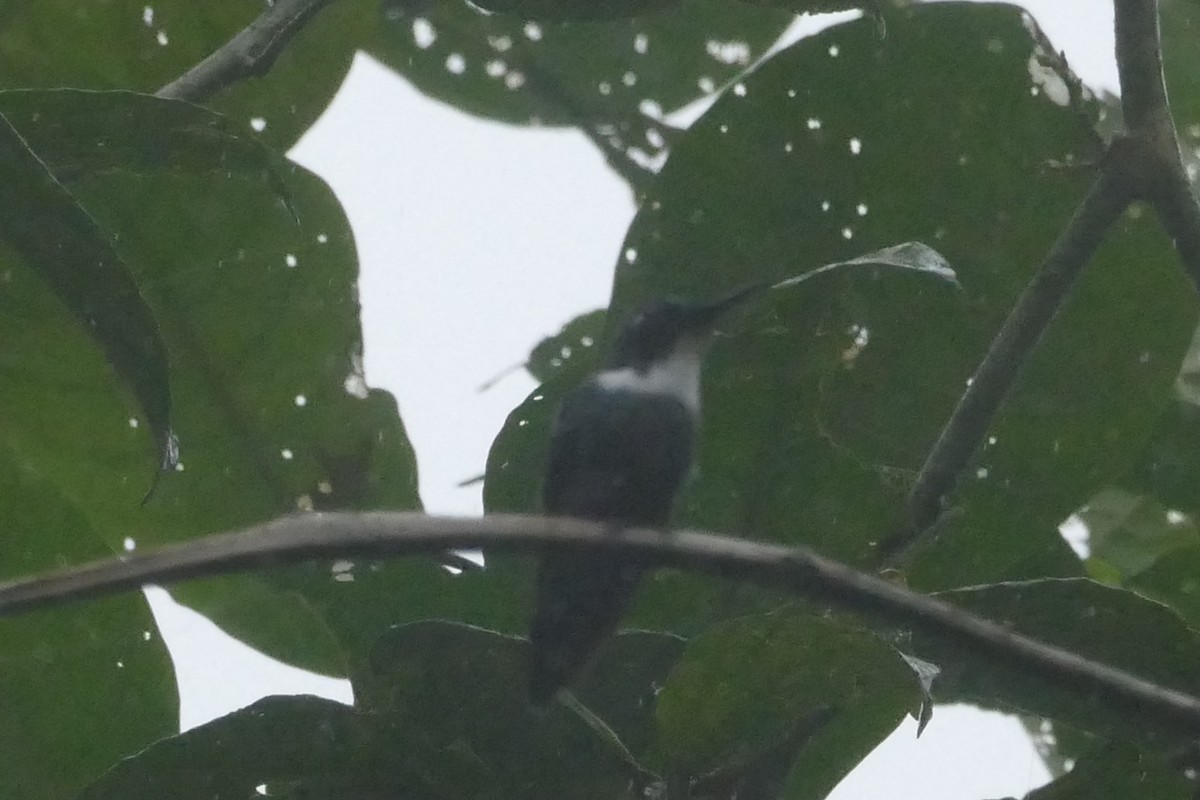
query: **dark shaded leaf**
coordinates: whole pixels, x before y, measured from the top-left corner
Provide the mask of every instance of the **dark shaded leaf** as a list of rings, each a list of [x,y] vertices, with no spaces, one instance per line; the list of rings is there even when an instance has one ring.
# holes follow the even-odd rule
[[[121,551],[127,536],[138,548],[234,529],[301,508],[417,508],[414,456],[390,395],[369,390],[362,374],[354,250],[348,224],[326,185],[295,166],[283,175],[300,222],[279,202],[276,190],[261,179],[205,171],[161,173],[151,180],[119,171],[83,176],[74,188],[87,207],[100,209],[123,254],[133,254],[140,285],[176,361],[172,376],[180,436],[188,448],[181,470],[170,475],[146,509],[139,509],[147,454],[138,439],[140,420],[129,414],[98,359],[54,299],[11,260],[0,268],[8,278],[0,297],[0,408],[0,434],[85,510],[89,521],[114,551]],[[269,578],[236,576],[178,586],[175,596],[285,661],[327,673],[347,674],[343,646],[361,636],[368,642],[395,620],[390,605],[410,590],[435,602],[438,594],[421,595],[408,578],[426,562],[414,560],[397,569],[334,570],[330,564],[283,570]]]
[[[82,174],[115,171],[145,174],[174,170],[191,171],[235,172],[264,179],[277,165],[278,157],[246,128],[236,128],[228,118],[199,106],[132,92],[55,89],[0,91],[0,111],[19,132],[29,146],[59,180],[65,181]]]
[[[656,737],[654,710],[657,697],[667,682],[668,676],[684,652],[685,640],[676,636],[645,631],[626,631],[614,637],[602,650],[594,667],[575,691],[577,697],[608,724],[634,756],[643,758]]]
[[[1194,667],[1200,657],[1200,638],[1172,609],[1133,593],[1082,579],[1047,579],[982,586],[939,593],[940,597],[1010,629],[1059,646],[1090,659],[1124,669],[1144,679],[1194,694],[1200,691],[1200,676]],[[1079,692],[1077,688],[1056,686],[996,659],[969,653],[949,642],[924,634],[914,636],[912,651],[943,668],[937,684],[941,701],[967,701],[993,708],[1030,713],[1102,735],[1115,735],[1124,738],[1147,737],[1159,744],[1170,741],[1132,719],[1127,714]]]
[[[633,147],[653,155],[669,132],[642,109],[673,110],[716,90],[755,61],[789,24],[793,15],[774,9],[756,8],[715,0],[688,0],[663,4],[670,7],[642,17],[601,22],[525,22],[519,16],[483,13],[463,0],[451,0],[413,9],[405,2],[384,2],[387,34],[371,52],[428,94],[474,113],[511,122],[582,126],[621,152]],[[584,3],[589,8],[605,8],[599,3]]]
[[[874,268],[835,271],[786,292],[772,292],[740,319],[729,320],[707,361],[699,465],[679,507],[679,523],[809,546],[856,564],[877,564],[874,544],[897,524],[910,483],[997,328],[1092,180],[1086,169],[1062,170],[1047,165],[1092,159],[1099,144],[1088,118],[1096,106],[1069,95],[1069,76],[1017,8],[942,2],[903,10],[880,40],[870,19],[835,27],[779,53],[743,80],[744,92],[727,93],[678,143],[621,248],[637,255],[619,264],[606,338],[650,295],[716,296],[733,285],[779,278],[901,241],[928,241],[955,266],[963,291],[905,270]],[[1168,244],[1148,219],[1122,219],[1028,364],[952,501],[940,535],[909,576],[917,586],[945,586],[1014,576],[1077,575],[1082,568],[1055,528],[1105,480],[1122,472],[1153,425],[1195,322],[1195,301]],[[559,397],[582,376],[563,373],[543,385],[511,415],[490,457],[484,503],[493,510],[534,510],[549,427]],[[713,619],[769,605],[755,591],[661,570],[647,583],[628,623],[689,634]],[[1055,65],[1034,84],[1029,73],[1031,58]],[[1145,325],[1146,308],[1154,308],[1156,325]]]
[[[347,774],[363,752],[365,724],[351,708],[318,697],[267,697],[250,706],[185,733],[164,740],[112,768],[77,796],[77,800],[158,800],[167,796],[175,800],[245,800],[259,795],[258,788],[329,782]]]
[[[760,767],[756,754],[771,751],[790,739],[791,751],[779,754],[787,767],[779,771],[788,798],[821,798],[898,724],[908,710],[919,705],[922,692],[914,672],[890,645],[868,632],[798,610],[787,610],[763,616],[742,618],[718,625],[692,639],[658,699],[661,755],[667,772],[695,775],[728,769],[729,763]]]
[[[131,593],[65,608],[0,620],[0,797],[54,800],[70,797],[110,764],[177,730],[178,706],[173,667],[146,602],[139,593]],[[11,578],[51,569],[69,557],[99,558],[111,553],[85,512],[8,443],[0,439],[0,516],[5,530],[0,540],[0,577]]]
[[[400,758],[420,759],[421,770],[431,783],[455,797],[603,798],[638,797],[629,763],[575,713],[560,704],[539,712],[529,707],[527,695],[527,641],[464,625],[432,621],[396,627],[380,640],[370,657],[377,676],[374,685],[360,695],[362,704],[380,719],[386,732],[394,732],[406,751]]]
[[[152,93],[188,70],[253,21],[262,12],[261,4],[233,2],[193,3],[182,0],[157,0],[151,6],[142,0],[116,0],[82,5],[74,0],[47,0],[6,6],[0,36],[0,88],[52,88],[115,89]],[[377,24],[377,0],[344,0],[329,4],[294,37],[263,76],[235,84],[208,101],[218,110],[230,115],[236,127],[249,132],[253,120],[263,139],[283,150],[293,145],[324,109],[342,82],[357,46],[371,37]]]
[[[8,120],[0,112],[0,235],[13,252],[50,288],[84,330],[96,341],[119,378],[128,385],[146,417],[163,469],[173,468],[176,455],[171,428],[171,391],[169,386],[167,349],[151,309],[147,305],[127,264],[114,248],[110,236],[57,179]]]

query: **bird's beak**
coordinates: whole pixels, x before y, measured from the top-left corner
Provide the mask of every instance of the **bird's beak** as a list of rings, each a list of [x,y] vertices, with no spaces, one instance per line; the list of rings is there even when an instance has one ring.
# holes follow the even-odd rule
[[[695,328],[701,330],[710,330],[724,314],[745,301],[763,291],[769,286],[766,282],[759,282],[742,287],[728,294],[709,302],[700,304],[695,307],[693,321]]]

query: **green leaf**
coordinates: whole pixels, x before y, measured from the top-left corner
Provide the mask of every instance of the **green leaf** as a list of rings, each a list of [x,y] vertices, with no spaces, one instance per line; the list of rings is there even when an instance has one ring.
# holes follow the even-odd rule
[[[428,94],[476,114],[523,124],[581,125],[622,152],[633,146],[651,154],[662,148],[653,143],[671,133],[640,109],[648,102],[662,110],[673,110],[712,92],[749,66],[791,22],[793,15],[773,9],[758,9],[719,0],[684,0],[647,16],[606,21],[527,23],[519,16],[485,13],[463,0],[425,5],[394,0],[385,4],[386,30],[372,53]],[[596,3],[585,3],[590,8],[612,8]]]
[[[560,704],[540,712],[529,707],[527,696],[527,641],[464,625],[432,621],[396,627],[380,640],[371,656],[377,680],[370,692],[356,693],[360,702],[399,738],[398,744],[410,742],[421,754],[421,772],[448,797],[547,797],[610,798],[638,796],[628,764],[576,714]]]
[[[821,798],[898,724],[906,712],[920,705],[923,690],[912,670],[891,646],[869,632],[799,610],[791,609],[772,614],[738,619],[718,625],[692,639],[658,699],[659,742],[665,765],[674,774],[696,775],[758,765],[758,757],[788,742],[782,773],[788,798]]]
[[[129,386],[145,416],[163,468],[173,468],[176,456],[171,428],[171,402],[167,351],[153,314],[143,298],[127,264],[113,246],[110,236],[52,173],[0,111],[0,236],[18,259],[27,264],[69,310],[79,326],[92,336],[119,377]]]
[[[143,596],[132,593],[60,609],[0,620],[0,705],[4,709],[0,724],[0,797],[69,798],[91,778],[114,763],[178,729],[178,703],[172,663]],[[16,451],[0,440],[0,517],[5,527],[0,542],[0,576],[10,578],[56,567],[67,555],[97,558],[111,553],[81,508]]]
[[[1200,468],[1200,407],[1179,401],[1164,409],[1149,441],[1145,444],[1138,460],[1121,483],[1134,490],[1151,494],[1169,508],[1182,511],[1194,517],[1200,516],[1200,486],[1194,478]]]
[[[350,229],[334,197],[319,179],[294,166],[282,177],[300,222],[279,200],[277,188],[260,176],[208,172],[161,172],[150,179],[122,171],[81,175],[73,187],[82,204],[101,213],[153,311],[173,358],[172,385],[184,460],[146,508],[140,508],[147,456],[131,416],[100,361],[54,299],[11,260],[0,267],[9,278],[0,297],[0,337],[6,344],[0,367],[0,435],[76,502],[113,550],[121,551],[128,536],[139,548],[242,527],[300,508],[418,508],[414,457],[391,396],[368,389],[362,374],[355,259]],[[413,589],[404,576],[425,563],[414,560],[401,569],[364,570],[353,584],[327,564],[190,584],[176,596],[237,630],[239,637],[283,660],[325,673],[347,674],[346,646],[370,640],[395,620],[390,601]]]
[[[1109,486],[1095,495],[1077,514],[1088,529],[1089,563],[1098,560],[1115,569],[1123,579],[1132,579],[1178,551],[1194,548],[1200,549],[1200,536],[1194,524],[1182,519],[1172,521],[1166,509],[1152,498],[1134,494]]]
[[[686,640],[673,635],[633,630],[620,633],[604,646],[593,668],[585,674],[583,682],[573,691],[579,700],[603,719],[637,758],[645,756],[656,738],[655,707],[659,693],[667,682],[668,676],[684,652]]]
[[[1107,742],[1097,746],[1077,763],[1068,774],[1026,795],[1025,800],[1127,800],[1131,798],[1153,798],[1157,800],[1186,800],[1194,796],[1192,784],[1179,770],[1171,770],[1163,761],[1162,757],[1141,751],[1124,742]]]
[[[675,6],[681,0],[484,0],[475,4],[485,11],[495,14],[513,14],[523,19],[555,22],[609,20],[637,16],[652,13]]]
[[[580,315],[566,324],[557,334],[544,339],[535,346],[526,365],[531,375],[540,382],[546,382],[559,371],[569,369],[566,365],[574,360],[570,368],[572,374],[588,371],[595,367],[598,354],[596,346],[602,336],[606,314],[602,308]]]
[[[73,0],[47,0],[5,8],[5,24],[0,31],[0,88],[51,88],[116,89],[152,93],[191,68],[252,22],[262,12],[261,4],[233,2],[191,3],[184,0],[157,0],[150,6],[142,0],[115,0],[100,4],[81,5]],[[379,22],[374,0],[342,0],[321,11],[290,41],[265,75],[240,82],[220,92],[210,103],[232,118],[235,125],[249,132],[253,119],[263,138],[283,150],[293,145],[325,108],[341,84],[357,47],[371,36]]]
[[[0,111],[58,180],[67,181],[80,174],[113,171],[150,174],[166,170],[236,172],[252,177],[263,177],[278,167],[279,158],[246,128],[236,128],[228,118],[196,105],[126,91],[54,90],[0,90]]]
[[[705,364],[704,417],[696,469],[679,506],[677,523],[804,545],[857,565],[877,565],[876,543],[900,521],[908,488],[994,334],[1092,181],[1088,169],[1058,170],[1050,164],[1091,159],[1100,146],[1087,117],[1095,107],[1031,83],[1030,58],[1054,61],[1052,47],[1027,29],[1022,10],[1009,6],[938,2],[899,12],[882,40],[869,19],[834,27],[780,52],[742,80],[744,92],[729,92],[679,140],[621,247],[636,257],[618,264],[605,342],[642,301],[659,293],[704,298],[753,280],[775,281],[820,264],[844,261],[899,241],[927,241],[953,265],[963,290],[907,270],[870,267],[832,272],[765,299],[725,326]],[[930,588],[1022,576],[1079,574],[1081,566],[1057,532],[1057,525],[1132,461],[1162,407],[1196,319],[1195,300],[1170,247],[1149,219],[1121,219],[1027,365],[954,496],[940,535],[915,564],[909,580]],[[582,375],[563,372],[538,388],[507,420],[489,459],[484,503],[492,510],[535,510],[546,442],[557,401]],[[688,634],[714,619],[769,606],[770,595],[662,570],[647,582],[629,624]],[[1145,325],[1145,308],[1155,308],[1156,325]]]
[[[303,697],[268,697],[238,711],[187,732],[162,741],[114,767],[80,793],[75,800],[156,800],[167,797],[177,800],[241,800],[258,796],[257,786],[265,786],[270,796],[277,796],[283,788],[322,783],[352,774],[356,756],[364,751],[364,722],[352,709],[327,699]]]
[[[881,41],[867,19],[833,28],[781,52],[745,80],[745,95],[728,94],[679,142],[626,239],[638,262],[618,267],[611,318],[619,319],[645,297],[664,291],[706,296],[731,283],[729,264],[738,265],[738,282],[795,273],[797,266],[844,260],[866,250],[904,240],[929,241],[953,264],[964,289],[961,294],[912,274],[843,271],[778,296],[715,349],[707,364],[706,425],[698,478],[684,499],[682,520],[768,539],[806,543],[855,564],[877,563],[873,545],[901,516],[904,493],[1000,323],[1089,185],[1087,171],[1051,171],[1047,164],[1089,158],[1098,145],[1086,117],[1091,108],[1031,83],[1029,60],[1051,58],[1052,48],[1029,31],[1018,8],[1005,6],[945,3],[914,6],[896,18]],[[1107,475],[1117,474],[1151,427],[1195,320],[1195,303],[1166,240],[1150,225],[1123,219],[1034,354],[989,433],[996,439],[970,466],[940,535],[909,577],[919,586],[944,585],[1012,575],[1071,574],[1080,569],[1055,528]],[[1163,326],[1144,326],[1144,308],[1163,305]],[[1126,266],[1133,258],[1147,267],[1133,276]],[[1003,129],[995,125],[995,108],[1006,109]]]
[[[1194,694],[1200,691],[1200,679],[1194,667],[1200,657],[1200,638],[1172,609],[1134,593],[1082,579],[1047,579],[999,584],[942,592],[938,596],[1014,631],[1051,643],[1088,658],[1123,669],[1147,680]],[[1073,689],[1052,684],[1005,663],[1003,659],[989,658],[965,651],[952,642],[919,633],[913,639],[912,651],[942,667],[937,686],[940,700],[973,702],[987,707],[1031,713],[1098,734],[1130,738],[1144,737],[1158,745],[1170,741],[1122,713]]]
[[[1180,402],[1171,405],[1164,411],[1152,436],[1137,462],[1119,482],[1130,490],[1129,498],[1136,503],[1132,526],[1119,527],[1113,532],[1093,518],[1094,508],[1079,512],[1089,529],[1089,543],[1093,555],[1089,568],[1101,560],[1116,573],[1113,579],[1174,608],[1194,626],[1200,627],[1200,544],[1197,540],[1196,522],[1200,514],[1200,494],[1195,477],[1200,468],[1200,410],[1190,403]],[[1113,537],[1119,547],[1114,553]]]

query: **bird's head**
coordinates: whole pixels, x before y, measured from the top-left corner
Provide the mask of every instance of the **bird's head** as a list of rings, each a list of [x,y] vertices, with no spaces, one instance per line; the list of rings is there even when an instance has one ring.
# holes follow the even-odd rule
[[[609,368],[632,368],[638,371],[644,371],[654,364],[662,362],[681,352],[702,352],[716,324],[725,313],[765,288],[765,284],[753,284],[711,301],[693,302],[672,298],[659,298],[648,303],[626,322],[618,337],[609,362]]]

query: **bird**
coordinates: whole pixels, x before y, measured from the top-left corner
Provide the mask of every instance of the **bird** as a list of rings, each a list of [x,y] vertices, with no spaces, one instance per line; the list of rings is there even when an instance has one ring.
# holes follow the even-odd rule
[[[756,283],[707,302],[690,302],[668,297],[655,299],[640,308],[621,328],[606,364],[564,397],[553,426],[543,485],[542,504],[544,513],[633,527],[667,528],[678,493],[691,467],[700,414],[701,365],[715,325],[724,314],[765,287]],[[560,553],[544,554],[536,578],[534,611],[530,629],[529,701],[534,707],[544,706],[560,692],[573,686],[614,632],[633,597],[644,568],[617,553]]]

